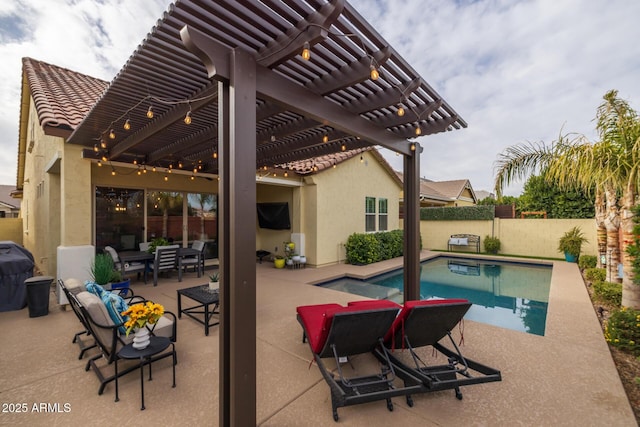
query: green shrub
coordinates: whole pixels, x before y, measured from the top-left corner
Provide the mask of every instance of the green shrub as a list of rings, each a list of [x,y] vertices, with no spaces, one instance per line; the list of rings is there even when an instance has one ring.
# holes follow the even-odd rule
[[[355,233],[350,235],[345,246],[346,251],[347,263],[351,264],[362,265],[370,264],[376,262],[380,259],[380,248],[377,239],[374,234],[359,234]]]
[[[403,230],[394,230],[392,231],[380,232],[372,234],[355,233],[350,235],[345,246],[346,251],[347,263],[359,265],[364,265],[401,256],[403,255],[404,245]]]
[[[594,293],[595,298],[601,302],[610,304],[616,307],[620,307],[622,300],[622,284],[610,282],[602,281],[595,281],[593,285]]]
[[[590,268],[596,268],[597,264],[597,256],[589,255],[581,255],[579,258],[579,263],[578,261],[579,267],[582,271],[583,270]]]
[[[606,341],[615,347],[628,351],[636,355],[640,355],[640,310],[635,310],[624,307],[619,310],[612,312],[606,323],[605,334]]]
[[[496,237],[492,237],[487,235],[488,236],[485,236],[483,244],[485,249],[485,252],[492,254],[496,254],[499,252],[501,245],[500,239]]]
[[[604,281],[606,278],[606,270],[603,268],[589,268],[585,270],[584,271],[584,275],[585,279],[586,279],[593,282],[600,281]]]

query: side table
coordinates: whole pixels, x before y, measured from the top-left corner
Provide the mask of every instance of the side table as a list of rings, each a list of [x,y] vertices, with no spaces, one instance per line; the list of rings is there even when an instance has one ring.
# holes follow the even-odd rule
[[[118,389],[118,359],[139,359],[140,365],[141,405],[141,410],[145,410],[144,399],[144,388],[143,369],[145,364],[149,364],[149,381],[152,381],[152,362],[169,356],[173,357],[172,365],[173,375],[173,383],[172,387],[176,388],[175,375],[176,355],[175,348],[175,344],[165,337],[156,337],[154,336],[150,338],[150,344],[144,349],[139,350],[134,348],[132,344],[127,344],[118,351],[118,356],[115,361],[115,402],[119,402]],[[152,357],[157,355],[167,349],[171,345],[171,351],[157,358]]]

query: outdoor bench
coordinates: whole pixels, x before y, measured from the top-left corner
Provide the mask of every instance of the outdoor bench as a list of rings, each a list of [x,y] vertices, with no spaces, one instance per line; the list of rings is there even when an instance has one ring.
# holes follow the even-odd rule
[[[475,247],[477,253],[480,253],[480,236],[471,234],[455,234],[450,236],[448,243],[448,250],[451,251],[456,247],[462,246],[469,247]]]

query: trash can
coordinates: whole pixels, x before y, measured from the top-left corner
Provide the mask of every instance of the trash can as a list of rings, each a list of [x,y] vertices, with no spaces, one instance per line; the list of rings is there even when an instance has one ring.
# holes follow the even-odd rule
[[[34,260],[32,254],[26,249],[17,243],[10,241],[0,241],[0,312],[15,310],[20,310],[27,306],[26,291],[24,281],[33,276],[34,264]]]
[[[29,313],[29,317],[38,317],[47,315],[49,307],[49,297],[52,281],[53,283],[53,277],[47,276],[35,276],[24,281],[27,293],[27,302]]]

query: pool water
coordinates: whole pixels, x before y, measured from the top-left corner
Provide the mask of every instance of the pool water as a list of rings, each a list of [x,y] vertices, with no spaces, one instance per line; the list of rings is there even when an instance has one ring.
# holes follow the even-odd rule
[[[420,285],[420,299],[449,298],[464,298],[474,303],[464,318],[471,320],[537,335],[544,336],[552,267],[550,265],[504,262],[467,258],[438,257],[421,263]],[[332,289],[377,299],[389,299],[401,303],[403,299],[403,270],[397,270],[365,281],[349,278],[340,279],[320,285]]]

